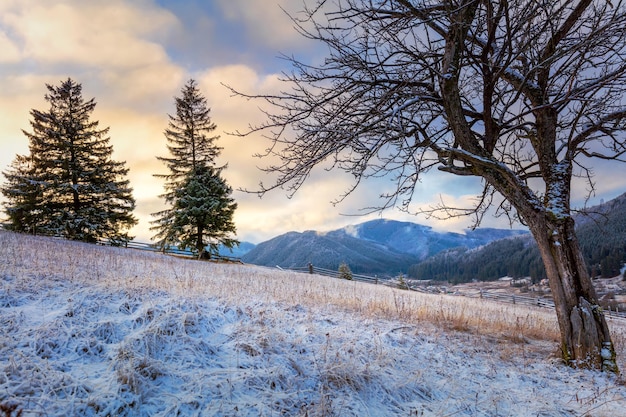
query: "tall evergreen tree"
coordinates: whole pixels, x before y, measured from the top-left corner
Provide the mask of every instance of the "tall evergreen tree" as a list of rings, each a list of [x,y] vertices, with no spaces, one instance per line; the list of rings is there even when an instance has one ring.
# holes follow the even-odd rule
[[[156,157],[167,165],[170,174],[156,174],[155,176],[165,179],[165,192],[161,196],[170,207],[152,215],[156,218],[151,229],[157,231],[155,237],[162,248],[173,245],[183,248],[192,248],[201,256],[208,246],[210,252],[216,252],[220,243],[230,248],[240,243],[231,237],[236,231],[232,218],[236,205],[230,196],[232,190],[220,175],[224,167],[216,167],[216,159],[222,149],[215,144],[219,137],[213,133],[217,126],[210,120],[209,111],[205,97],[198,90],[196,81],[191,78],[181,90],[182,96],[175,98],[176,116],[169,115],[169,123],[165,135],[170,157]]]
[[[37,182],[33,180],[33,172],[31,160],[28,156],[17,155],[9,169],[3,173],[6,179],[6,183],[1,186],[0,190],[10,203],[5,205],[5,211],[8,217],[7,223],[3,224],[5,229],[18,232],[37,234],[38,226],[43,221],[41,202],[42,204],[41,191],[41,187]]]
[[[113,149],[109,142],[108,129],[98,129],[99,122],[89,120],[96,104],[93,98],[87,101],[82,98],[82,85],[69,78],[58,87],[47,85],[48,93],[44,98],[51,104],[48,111],[31,110],[31,132],[23,131],[29,140],[29,157],[17,156],[11,170],[3,173],[9,182],[1,189],[8,201],[5,207],[13,230],[52,235],[60,235],[69,239],[94,242],[102,237],[118,242],[129,241],[128,230],[137,222],[132,213],[135,203],[129,183],[125,178],[128,172],[124,162],[118,162],[111,159]]]

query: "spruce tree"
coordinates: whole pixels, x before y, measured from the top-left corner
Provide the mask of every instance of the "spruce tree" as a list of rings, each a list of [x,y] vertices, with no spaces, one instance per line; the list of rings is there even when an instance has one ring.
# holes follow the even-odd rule
[[[209,255],[216,252],[220,244],[230,248],[240,243],[231,236],[236,232],[232,219],[236,205],[230,196],[232,190],[221,176],[221,171],[226,167],[216,167],[216,159],[222,149],[215,144],[219,137],[213,133],[217,126],[210,120],[209,111],[205,97],[198,90],[196,81],[191,78],[181,90],[182,96],[175,98],[176,116],[169,115],[169,123],[165,135],[170,157],[156,157],[167,166],[169,173],[154,175],[165,180],[165,192],[161,196],[169,207],[152,215],[156,218],[151,229],[156,231],[155,237],[162,249],[172,246],[176,246],[182,249],[191,248],[201,257],[209,247]]]
[[[352,272],[349,266],[344,262],[342,262],[339,266],[338,270],[339,276],[339,278],[348,280],[352,280],[353,278]]]
[[[232,191],[220,174],[221,170],[211,167],[198,167],[187,176],[183,186],[176,191],[176,200],[174,204],[175,217],[172,227],[178,237],[179,246],[193,248],[201,255],[218,253],[219,243],[230,248],[239,243],[231,237],[236,231],[232,218],[237,205],[230,196]]]
[[[132,213],[135,203],[129,183],[125,178],[128,172],[124,162],[118,162],[111,159],[113,149],[109,142],[108,128],[98,129],[99,122],[89,120],[96,105],[94,98],[86,101],[82,98],[82,85],[69,78],[58,86],[47,85],[48,93],[45,98],[50,105],[49,111],[31,110],[31,132],[23,131],[29,140],[30,155],[26,157],[18,156],[10,171],[4,173],[9,183],[1,189],[9,201],[5,206],[12,227],[16,230],[59,236],[74,240],[93,242],[103,238],[119,243],[130,240],[128,229],[137,223]]]
[[[43,222],[42,209],[41,187],[33,178],[34,171],[29,157],[17,154],[9,169],[3,173],[6,179],[6,183],[1,186],[0,190],[4,196],[8,199],[9,203],[5,204],[5,211],[8,217],[7,222],[2,225],[6,230],[34,234],[38,234],[38,225]]]

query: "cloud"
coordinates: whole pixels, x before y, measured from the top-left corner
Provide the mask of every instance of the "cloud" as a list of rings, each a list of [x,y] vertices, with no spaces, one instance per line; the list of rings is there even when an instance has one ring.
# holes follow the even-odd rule
[[[70,76],[83,84],[84,90],[94,91],[99,100],[110,100],[114,95],[118,105],[138,107],[151,105],[183,79],[184,70],[170,60],[162,40],[178,29],[181,24],[173,14],[146,1],[133,1],[113,0],[105,2],[95,0],[46,2],[26,0],[3,6],[1,21],[6,33],[11,33],[11,43],[20,45],[21,66],[16,73],[41,75],[44,71],[50,75],[44,82],[55,83]]]
[[[0,31],[0,51],[3,51],[0,55],[0,63],[4,64],[9,63],[14,63],[18,62],[21,58],[21,54],[16,44],[8,37],[6,33]]]
[[[9,56],[16,65],[0,67],[3,96],[8,102],[2,103],[2,114],[11,113],[10,120],[17,121],[25,129],[29,109],[44,105],[45,83],[53,84],[70,77],[83,84],[85,98],[95,97],[100,106],[106,107],[109,103],[134,108],[163,106],[162,98],[170,99],[173,90],[184,78],[184,70],[169,59],[161,40],[181,25],[176,17],[166,10],[157,7],[148,1],[132,1],[114,0],[103,2],[96,0],[46,2],[31,0],[5,1],[0,4],[0,44],[9,45],[1,50],[3,59]],[[2,124],[3,129],[15,130],[15,123]]]
[[[273,2],[267,2],[243,0],[216,0],[228,20],[242,22],[249,38],[257,43],[279,49],[288,46],[293,46],[305,42],[304,38],[295,31],[293,23],[288,14],[296,16],[303,6],[302,0],[281,0]]]
[[[26,0],[14,3],[3,11],[3,25],[7,27],[21,43],[24,57],[45,64],[58,64],[64,66],[71,64],[95,68],[105,67],[110,68],[127,69],[165,62],[167,58],[163,47],[150,38],[161,37],[178,23],[176,17],[162,9],[145,7],[147,2],[130,3],[119,0],[103,2],[95,0],[48,2]]]

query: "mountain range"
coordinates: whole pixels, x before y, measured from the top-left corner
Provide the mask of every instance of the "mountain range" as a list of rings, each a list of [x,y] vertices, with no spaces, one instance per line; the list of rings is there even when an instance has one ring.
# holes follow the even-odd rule
[[[414,223],[382,219],[378,219],[327,232],[311,231],[286,233],[256,245],[244,242],[234,252],[224,253],[229,256],[241,257],[244,262],[258,265],[287,268],[305,268],[309,263],[322,268],[337,270],[341,263],[346,263],[354,273],[384,276],[394,276],[402,273],[418,279],[431,279],[455,282],[467,282],[475,279],[491,280],[506,276],[520,277],[529,276],[536,280],[544,278],[543,264],[533,238],[527,231],[506,229],[482,228],[464,233],[438,232],[427,226]],[[618,274],[626,257],[626,193],[616,198],[575,215],[577,235],[591,274],[609,277]]]
[[[528,233],[522,230],[498,229],[487,228],[470,231],[464,234],[448,232],[436,232],[430,227],[413,223],[382,219],[378,219],[328,232],[307,231],[303,232],[289,232],[259,244],[241,257],[244,262],[260,265],[288,268],[306,267],[310,263],[318,267],[336,270],[341,263],[346,263],[353,272],[389,276],[406,273],[411,265],[416,264],[437,253],[455,247],[475,248],[496,240]]]

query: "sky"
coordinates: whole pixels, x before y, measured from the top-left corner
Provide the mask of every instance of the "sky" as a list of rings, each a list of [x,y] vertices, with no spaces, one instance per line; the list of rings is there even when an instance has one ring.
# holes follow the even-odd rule
[[[395,209],[364,215],[364,208],[383,203],[376,199],[393,185],[384,179],[366,182],[341,204],[331,204],[351,185],[351,178],[340,172],[315,170],[306,184],[290,199],[283,190],[276,190],[259,197],[240,189],[256,190],[260,181],[271,184],[271,176],[258,169],[271,164],[271,160],[253,157],[268,148],[269,142],[258,134],[242,138],[231,134],[263,121],[263,103],[232,96],[224,84],[249,94],[278,92],[283,85],[279,80],[281,72],[291,70],[280,54],[293,55],[306,62],[318,62],[325,56],[323,47],[298,35],[285,11],[297,15],[303,8],[302,0],[0,0],[0,170],[5,171],[17,154],[28,154],[28,141],[22,130],[30,131],[30,109],[49,110],[44,98],[47,84],[58,85],[69,77],[82,84],[84,99],[95,98],[97,105],[91,119],[109,128],[114,160],[126,161],[137,204],[135,214],[140,223],[131,231],[138,241],[148,242],[153,234],[149,229],[151,214],[166,207],[159,196],[163,191],[163,181],[153,175],[168,172],[156,156],[168,156],[164,134],[169,114],[175,114],[174,99],[189,78],[195,79],[211,110],[210,116],[217,128],[223,150],[218,162],[229,166],[223,173],[239,206],[234,217],[239,240],[257,243],[289,231],[327,231],[381,217],[429,225],[437,230],[461,232],[471,226],[471,218],[458,218],[445,221],[408,214]],[[418,186],[414,202],[415,208],[427,208],[442,201],[457,207],[471,201],[481,189],[477,180],[429,172]],[[615,171],[624,168],[614,163],[594,166],[597,191],[588,204],[595,204],[615,197],[626,191],[626,179]],[[508,220],[489,216],[483,222],[483,226],[508,227]],[[574,204],[583,205],[585,186],[574,187]]]

